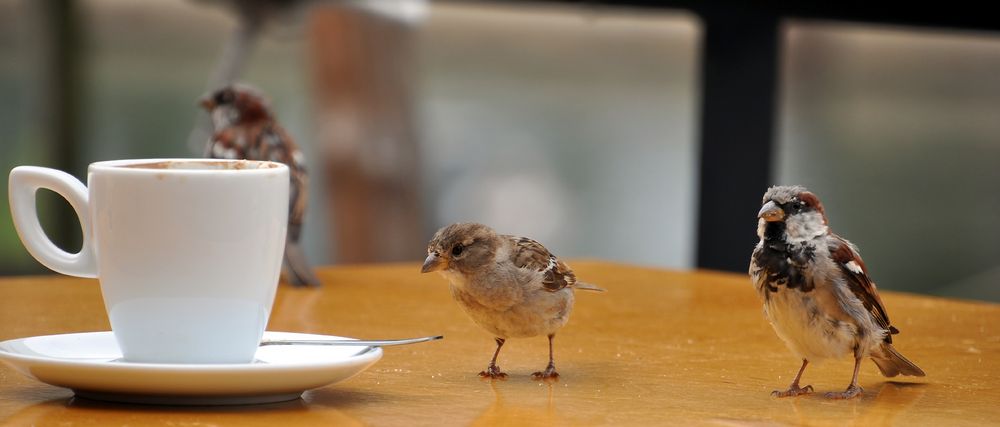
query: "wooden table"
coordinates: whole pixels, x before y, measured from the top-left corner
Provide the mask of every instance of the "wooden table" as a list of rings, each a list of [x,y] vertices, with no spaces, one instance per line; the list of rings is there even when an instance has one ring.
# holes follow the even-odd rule
[[[531,381],[530,373],[545,367],[546,339],[511,340],[504,348],[499,364],[512,376],[506,381],[489,382],[477,377],[494,350],[493,338],[473,324],[451,299],[444,279],[437,275],[421,275],[417,264],[322,268],[320,275],[327,285],[321,290],[280,288],[269,329],[380,338],[443,334],[444,341],[385,349],[385,357],[373,367],[348,381],[308,392],[300,400],[287,403],[244,407],[165,407],[112,404],[73,398],[70,391],[29,380],[5,366],[0,367],[0,425],[313,425],[337,423],[347,425],[633,425],[672,424],[751,425],[790,424],[819,425],[976,425],[1000,423],[1000,394],[995,383],[1000,377],[1000,306],[885,292],[883,297],[895,325],[903,331],[895,340],[897,348],[927,371],[927,378],[886,380],[869,361],[864,363],[860,381],[865,390],[862,398],[846,401],[828,401],[819,394],[778,400],[769,396],[769,391],[786,386],[800,364],[779,341],[761,315],[761,307],[746,276],[708,272],[677,272],[589,261],[571,263],[581,278],[607,287],[609,293],[578,293],[575,312],[556,340],[556,361],[563,378],[553,385]],[[0,339],[109,329],[96,281],[48,276],[0,279]],[[846,359],[809,367],[803,380],[819,392],[842,390],[850,380],[852,362]]]

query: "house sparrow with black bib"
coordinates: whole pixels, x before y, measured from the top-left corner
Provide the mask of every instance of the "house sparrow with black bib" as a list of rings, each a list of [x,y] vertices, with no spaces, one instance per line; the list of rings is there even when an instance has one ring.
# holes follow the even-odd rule
[[[574,293],[576,289],[604,291],[599,287],[577,281],[569,267],[558,259],[539,243],[529,238],[501,235],[485,225],[473,223],[456,223],[438,230],[427,246],[428,255],[422,267],[422,273],[438,271],[449,281],[453,297],[474,322],[495,336],[497,348],[487,368],[478,375],[485,378],[503,379],[507,376],[496,363],[499,352],[507,339],[546,335],[549,341],[549,362],[545,370],[532,374],[535,380],[557,379],[559,375],[555,369],[552,344],[555,334],[567,321],[574,304]]]
[[[777,334],[794,354],[802,360],[802,365],[787,390],[772,392],[777,398],[812,393],[812,386],[800,387],[799,382],[808,362],[853,355],[855,360],[854,373],[850,384],[845,391],[827,393],[826,398],[847,399],[861,395],[862,390],[857,381],[862,359],[870,357],[886,378],[899,375],[924,376],[925,372],[900,354],[892,345],[892,336],[899,332],[891,323],[876,288],[855,245],[830,231],[823,207],[816,195],[799,186],[773,186],[765,193],[760,211],[757,231],[760,241],[753,252],[749,270],[752,281],[763,301],[765,315]]]
[[[288,227],[284,257],[285,279],[294,286],[319,286],[320,282],[309,265],[299,244],[306,206],[308,183],[303,155],[288,133],[276,120],[271,112],[263,95],[254,89],[244,85],[234,84],[222,88],[202,98],[199,104],[211,114],[215,132],[206,146],[206,156],[211,158],[261,160],[285,163],[290,169],[290,193]]]

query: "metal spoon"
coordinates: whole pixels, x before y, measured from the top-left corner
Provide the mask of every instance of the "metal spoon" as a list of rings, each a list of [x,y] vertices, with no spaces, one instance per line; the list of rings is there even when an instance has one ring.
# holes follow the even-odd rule
[[[261,341],[260,346],[283,345],[317,345],[340,346],[362,346],[377,347],[401,345],[417,343],[443,339],[443,336],[428,336],[416,338],[389,340],[364,340],[342,339],[319,339],[311,340],[307,339],[303,340],[289,339],[265,339]]]

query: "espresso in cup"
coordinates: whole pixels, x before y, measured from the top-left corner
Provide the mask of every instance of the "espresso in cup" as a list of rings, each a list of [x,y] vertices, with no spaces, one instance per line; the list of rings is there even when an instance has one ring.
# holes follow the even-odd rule
[[[269,318],[280,273],[287,223],[289,188],[289,169],[281,163],[235,160],[181,159],[141,159],[98,162],[89,166],[87,187],[71,175],[52,169],[28,166],[13,168],[9,180],[12,215],[22,241],[33,256],[52,270],[69,275],[98,278],[112,328],[126,361],[152,363],[251,363]],[[44,234],[35,211],[35,194],[42,187],[66,197],[79,216],[83,233],[83,248],[73,255],[56,247]]]

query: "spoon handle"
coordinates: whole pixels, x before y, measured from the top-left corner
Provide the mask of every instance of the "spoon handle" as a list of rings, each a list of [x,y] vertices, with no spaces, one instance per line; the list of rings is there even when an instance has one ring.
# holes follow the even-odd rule
[[[418,343],[442,339],[444,336],[430,336],[417,338],[390,340],[364,340],[342,339],[329,339],[307,340],[265,339],[261,341],[260,346],[281,345],[318,345],[341,346],[378,346],[376,347],[399,345]]]

